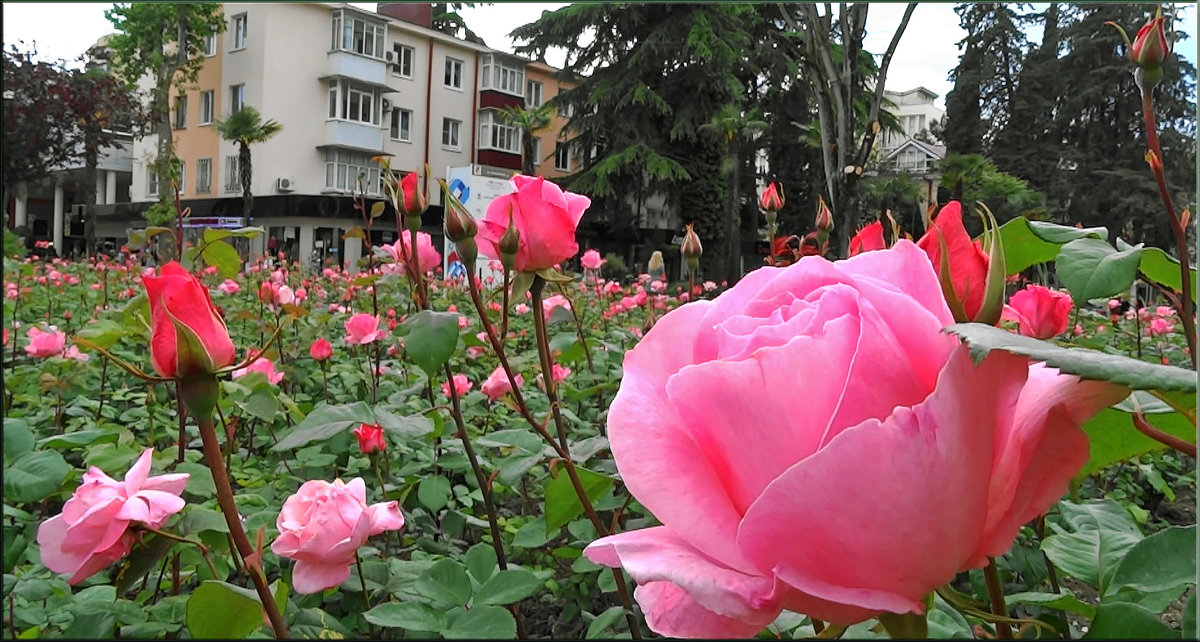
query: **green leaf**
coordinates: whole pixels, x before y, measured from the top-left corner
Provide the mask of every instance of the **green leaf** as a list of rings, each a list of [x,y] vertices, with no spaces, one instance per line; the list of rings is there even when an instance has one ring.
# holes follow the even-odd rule
[[[1018,604],[1034,605],[1049,609],[1055,609],[1084,615],[1090,618],[1094,616],[1096,610],[1095,606],[1083,602],[1066,590],[1058,594],[1039,592],[1022,592],[1006,595],[1005,600],[1007,605]]]
[[[1196,442],[1196,426],[1187,418],[1148,393],[1136,390],[1130,398],[1110,408],[1104,409],[1083,424],[1082,428],[1088,436],[1090,444],[1089,460],[1077,477],[1084,478],[1111,465],[1143,454],[1168,448],[1168,446],[1141,433],[1133,425],[1131,413],[1135,408],[1140,408],[1148,422],[1156,428],[1191,443]],[[1136,407],[1130,401],[1136,401]]]
[[[1018,273],[1033,265],[1055,260],[1062,245],[1076,239],[1089,237],[1107,239],[1107,229],[1102,227],[1079,228],[1038,221],[1030,221],[1023,217],[1016,217],[1004,223],[999,229],[1004,248],[1006,271],[1009,275]]]
[[[229,533],[229,528],[222,512],[191,504],[176,528],[182,535],[191,535],[206,531],[210,531],[222,533]]]
[[[475,440],[476,445],[491,447],[499,447],[512,446],[533,454],[540,454],[543,449],[543,443],[540,437],[527,429],[508,429],[489,433]]]
[[[546,584],[531,572],[524,569],[509,569],[499,571],[489,579],[475,592],[474,604],[504,605],[519,601],[534,594]]]
[[[448,478],[441,476],[430,476],[423,479],[419,484],[417,493],[419,502],[431,512],[435,512],[446,506],[451,496],[451,484]]]
[[[1074,531],[1049,536],[1042,543],[1042,551],[1061,570],[1097,589],[1102,595],[1106,594],[1118,566],[1128,551],[1143,538],[1128,512],[1113,500],[1106,499],[1082,504],[1060,503],[1063,518]]]
[[[94,443],[117,443],[119,435],[115,432],[100,430],[83,430],[75,432],[52,436],[39,440],[37,446],[59,450],[65,450],[73,447],[90,445]],[[6,445],[9,437],[6,431],[5,438]]]
[[[405,349],[408,356],[428,375],[432,378],[451,357],[457,345],[459,330],[457,313],[422,310],[404,322],[409,329],[405,342]]]
[[[1181,588],[1196,582],[1197,572],[1196,542],[1198,529],[1196,525],[1186,527],[1169,527],[1142,540],[1132,547],[1121,562],[1114,575],[1108,593],[1113,594],[1126,590],[1148,593],[1163,592]]]
[[[25,420],[6,416],[3,421],[3,454],[5,465],[32,451],[35,445],[35,439],[32,429]]]
[[[1060,280],[1071,293],[1076,305],[1084,305],[1088,300],[1112,296],[1127,291],[1136,277],[1141,255],[1141,248],[1133,248],[1123,251],[1116,250],[1105,241],[1093,238],[1082,238],[1063,245],[1056,260],[1056,272]]]
[[[5,501],[17,503],[28,503],[42,500],[58,490],[71,472],[71,467],[57,451],[31,451],[19,456],[9,465],[5,467],[3,477],[3,492]],[[6,432],[5,441],[9,438]]]
[[[262,227],[244,227],[235,229],[213,228],[205,228],[203,232],[203,239],[205,243],[210,243],[231,237],[246,238],[253,238],[266,233]]]
[[[512,546],[520,548],[533,549],[543,547],[549,540],[551,535],[548,531],[544,517],[538,517],[519,528],[513,539]]]
[[[489,545],[485,543],[480,543],[471,547],[466,553],[465,560],[467,569],[472,577],[479,582],[485,582],[494,574],[498,566],[498,560],[495,550]]]
[[[216,487],[210,470],[205,465],[195,462],[183,462],[175,466],[174,472],[190,474],[185,489],[186,493],[203,498],[210,498],[216,496]]]
[[[71,624],[62,634],[63,639],[107,639],[112,638],[117,619],[117,613],[110,610],[106,611],[92,612],[77,614]]]
[[[286,434],[281,437],[279,442],[271,450],[278,451],[290,450],[305,446],[312,442],[327,440],[334,436],[351,430],[362,423],[375,424],[375,415],[370,405],[362,401],[349,404],[332,406],[322,405],[316,408]]]
[[[511,282],[511,286],[510,301],[515,302],[524,301],[525,294],[527,293],[532,285],[534,277],[534,273],[522,272],[515,272]]]
[[[158,567],[163,558],[167,556],[174,542],[167,538],[156,535],[151,535],[142,539],[142,544],[135,544],[130,554],[124,557],[119,564],[114,583],[118,591],[123,594],[132,588],[137,581]]]
[[[609,638],[613,637],[609,632],[609,628],[621,620],[625,612],[623,607],[619,606],[615,606],[608,609],[593,619],[589,625],[585,635],[585,639]]]
[[[1178,391],[1194,394],[1197,382],[1196,373],[1182,368],[1149,363],[1143,361],[1083,348],[1066,348],[983,324],[961,323],[948,326],[945,331],[957,336],[968,344],[972,357],[978,365],[991,350],[999,349],[1015,354],[1027,356],[1036,361],[1041,361],[1066,373],[1078,375],[1085,379],[1108,381],[1127,386],[1135,390],[1149,390]]]
[[[3,526],[3,572],[7,573],[11,572],[16,563],[20,561],[26,550],[29,543],[24,534],[20,533],[18,527],[9,525]]]
[[[437,562],[420,576],[416,583],[416,588],[423,594],[440,605],[457,606],[465,606],[470,599],[472,592],[472,584],[465,568],[456,561],[449,559],[444,559]]]
[[[1115,602],[1108,604],[1102,604],[1098,609],[1095,617],[1090,624],[1089,629],[1082,639],[1123,639],[1136,640],[1159,639],[1180,639],[1180,634],[1172,630],[1160,621],[1157,615],[1142,607],[1129,603]]]
[[[1184,608],[1182,619],[1182,635],[1183,639],[1197,639],[1197,592],[1193,592],[1191,596],[1187,601]]]
[[[439,632],[445,628],[445,617],[443,612],[426,605],[410,602],[401,603],[397,602],[388,602],[379,605],[364,613],[363,617],[369,622],[377,626],[395,628],[425,632]]]
[[[480,606],[465,612],[451,623],[449,627],[442,631],[443,637],[447,639],[514,639],[516,635],[516,623],[511,613],[502,607],[494,606]]]
[[[549,480],[545,492],[545,513],[547,533],[552,533],[584,512],[583,506],[566,471],[562,469],[557,477]],[[611,489],[615,480],[611,478],[580,467],[576,468],[582,486],[589,500],[594,502]]]
[[[224,278],[232,278],[240,272],[243,264],[238,251],[226,241],[215,241],[204,245],[201,255],[206,265],[217,267],[218,275]]]
[[[1138,268],[1139,273],[1146,279],[1166,286],[1177,292],[1182,292],[1181,266],[1179,261],[1159,248],[1155,247],[1142,248],[1142,253]],[[1190,280],[1193,290],[1193,297],[1196,297],[1197,285],[1197,271],[1193,268],[1191,272]]]
[[[263,610],[255,592],[220,581],[208,580],[201,583],[193,592],[187,602],[186,621],[191,636],[196,639],[241,639],[263,626]]]
[[[125,328],[116,322],[108,319],[93,320],[76,333],[76,337],[85,339],[90,343],[104,349],[108,349],[118,341],[125,333]]]

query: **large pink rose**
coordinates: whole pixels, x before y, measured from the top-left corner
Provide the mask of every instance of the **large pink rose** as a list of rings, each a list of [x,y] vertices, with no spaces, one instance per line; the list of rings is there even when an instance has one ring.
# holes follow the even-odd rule
[[[356,551],[372,536],[391,530],[403,528],[404,520],[396,501],[383,502],[367,506],[365,484],[361,478],[355,478],[347,484],[338,479],[331,483],[321,480],[307,481],[285,501],[277,520],[280,535],[271,545],[272,552],[296,561],[293,573],[293,587],[297,593],[311,594],[336,586],[349,577]]]
[[[185,473],[149,477],[153,450],[147,448],[119,483],[94,466],[83,475],[82,483],[63,507],[62,513],[47,520],[39,526],[37,536],[42,563],[55,573],[71,573],[70,584],[77,584],[127,554],[135,538],[129,530],[131,522],[140,522],[151,528],[160,529],[172,514],[179,512],[186,505],[181,496],[189,476]]]
[[[345,342],[352,345],[363,345],[371,343],[386,336],[386,331],[379,329],[379,318],[373,315],[365,313],[357,313],[343,323],[346,331]]]
[[[501,259],[498,244],[509,224],[509,211],[520,235],[520,244],[514,263],[515,270],[529,272],[549,268],[575,255],[579,251],[575,235],[577,224],[591,202],[588,197],[561,190],[557,185],[540,177],[516,175],[511,180],[516,192],[498,197],[490,203],[480,224],[477,239],[480,249],[487,257]]]
[[[422,272],[430,272],[440,267],[442,261],[440,253],[433,246],[431,236],[425,232],[417,232],[417,242],[418,262]],[[402,264],[406,262],[411,250],[410,232],[404,229],[401,233],[401,239],[390,245],[385,244],[380,247],[390,254],[395,263]]]
[[[1084,382],[1012,354],[994,352],[975,367],[966,348],[940,330],[953,322],[929,259],[916,245],[903,240],[890,250],[872,251],[835,264],[815,255],[786,268],[759,267],[715,300],[691,302],[662,317],[624,359],[624,378],[609,411],[608,432],[617,467],[630,492],[663,524],[594,541],[584,552],[592,562],[625,568],[639,584],[635,594],[653,630],[668,637],[753,637],[786,609],[845,625],[885,612],[922,612],[924,597],[963,570],[979,567],[1007,550],[1021,526],[1057,502],[1088,457],[1088,441],[1078,424],[1128,392],[1106,383]]]
[[[1036,284],[1032,284],[1013,294],[1005,307],[1001,318],[1016,321],[1019,325],[1018,332],[1023,335],[1041,339],[1049,339],[1065,332],[1070,326],[1070,315],[1072,308],[1072,301],[1069,294],[1051,289]]]

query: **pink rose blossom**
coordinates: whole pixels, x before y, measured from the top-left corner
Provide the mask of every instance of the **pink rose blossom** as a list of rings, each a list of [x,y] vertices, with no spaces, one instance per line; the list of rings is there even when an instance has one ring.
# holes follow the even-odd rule
[[[453,376],[454,391],[460,397],[464,395],[473,388],[473,384],[465,374],[459,373]],[[443,394],[448,397],[450,396],[450,381],[444,381],[441,386]]]
[[[503,367],[497,367],[485,381],[481,386],[481,392],[491,401],[495,401],[506,394],[511,392],[512,388]],[[514,378],[518,387],[522,386],[524,382],[522,375],[518,373]]]
[[[385,336],[387,331],[379,329],[379,317],[364,313],[359,313],[354,315],[344,323],[346,333],[345,342],[352,345],[363,345],[371,343]]]
[[[1049,339],[1065,332],[1070,325],[1070,315],[1072,308],[1072,301],[1069,294],[1037,285],[1030,285],[1010,296],[1009,302],[1004,308],[1001,319],[1019,322],[1019,334],[1039,339]]]
[[[42,563],[53,572],[72,574],[68,582],[73,585],[86,579],[127,554],[135,540],[129,529],[131,522],[139,522],[151,528],[160,529],[172,514],[179,512],[186,505],[181,496],[189,476],[185,473],[150,477],[153,449],[146,449],[119,483],[94,466],[84,473],[81,484],[63,507],[62,513],[47,520],[39,526],[37,536]]]
[[[759,267],[715,299],[691,302],[663,316],[625,356],[621,386],[609,409],[607,432],[617,469],[630,492],[662,525],[605,537],[588,545],[584,555],[597,564],[624,568],[639,585],[635,594],[653,631],[668,637],[753,637],[786,609],[845,626],[884,613],[922,613],[928,592],[1008,551],[1021,526],[1053,506],[1089,457],[1088,438],[1079,426],[1094,413],[1128,395],[1128,389],[1103,382],[1084,381],[1014,354],[994,350],[976,367],[967,348],[941,329],[954,323],[928,255],[903,239],[891,249],[872,251],[835,263],[813,255],[785,268]],[[796,412],[799,391],[807,401],[803,412]]]
[[[594,249],[587,249],[581,257],[581,264],[585,269],[592,270],[598,270],[606,263],[606,259],[603,259],[598,251]]]
[[[513,310],[516,315],[523,315],[528,314],[531,308],[527,304],[523,303],[519,303],[514,306]]]
[[[46,332],[35,326],[31,326],[26,333],[29,341],[25,348],[27,354],[34,357],[43,358],[61,355],[65,346],[66,335],[55,326],[49,326]]]
[[[277,520],[279,536],[270,546],[275,554],[297,561],[293,570],[293,588],[297,593],[311,594],[336,586],[350,577],[350,567],[355,561],[355,553],[370,537],[391,530],[401,530],[405,521],[395,500],[367,506],[365,484],[361,478],[355,478],[347,484],[338,479],[331,483],[321,480],[309,480],[285,501]]]
[[[231,279],[225,279],[222,283],[217,286],[217,289],[225,295],[231,295],[235,294],[241,290],[241,286],[235,281]]]
[[[1167,319],[1159,317],[1152,319],[1147,327],[1147,331],[1150,336],[1159,336],[1171,333],[1174,329],[1174,323]]]
[[[510,179],[515,192],[495,198],[489,205],[483,220],[479,222],[479,231],[476,238],[481,254],[496,259],[501,257],[498,245],[511,219],[520,235],[519,248],[514,258],[514,267],[517,271],[532,272],[552,267],[579,252],[575,238],[576,226],[591,202],[588,197],[564,191],[555,184],[540,177],[517,175]]]
[[[422,272],[433,271],[441,265],[441,255],[433,246],[430,234],[423,232],[417,232],[417,240],[418,262]],[[404,264],[411,251],[410,233],[406,230],[401,233],[401,239],[390,245],[382,245],[381,248],[387,252],[396,264]]]
[[[332,346],[328,340],[323,337],[319,337],[310,345],[310,355],[314,360],[323,361],[328,359],[333,356]]]
[[[572,309],[570,301],[561,295],[553,295],[542,300],[543,317],[548,320],[556,307],[561,307],[565,310],[569,311]]]
[[[245,368],[237,369],[232,372],[232,378],[236,379],[252,372],[260,372],[264,374],[270,383],[277,385],[284,378],[284,373],[276,371],[274,363],[268,358],[260,357]]]

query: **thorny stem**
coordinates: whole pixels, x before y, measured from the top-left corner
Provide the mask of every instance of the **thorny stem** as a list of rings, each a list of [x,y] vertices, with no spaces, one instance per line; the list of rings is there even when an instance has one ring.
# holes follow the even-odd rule
[[[1154,427],[1146,420],[1143,413],[1138,412],[1131,415],[1135,428],[1144,435],[1170,447],[1193,458],[1197,458],[1197,446]]]
[[[210,571],[214,578],[219,578],[209,554],[209,548],[200,541],[191,539],[168,532],[149,527],[143,524],[137,524],[136,529],[155,534],[168,539],[182,543],[190,544],[197,547],[200,551]]]
[[[1002,618],[1008,618],[1008,613],[994,557],[989,559],[988,565],[984,568],[984,572],[990,600],[992,613]],[[1012,639],[1012,633],[1007,622],[997,621],[994,623],[998,639]]]
[[[508,360],[504,351],[501,339],[489,319],[480,294],[479,285],[474,273],[474,265],[467,267],[468,287],[472,301],[479,315],[489,340],[507,376],[518,411],[530,425],[555,451],[561,459],[574,489],[589,519],[601,536],[607,535],[608,531],[596,513],[583,487],[569,453],[547,431],[544,425],[535,419],[529,410],[515,378],[515,373]],[[623,575],[620,569],[611,569],[616,583],[618,597],[626,611],[626,619],[633,639],[642,639],[641,632]],[[541,310],[539,306],[534,311],[535,318],[541,318]],[[551,373],[545,373],[543,378],[552,381]],[[535,305],[540,306],[540,300]]]
[[[233,495],[233,491],[227,471],[221,458],[221,451],[211,417],[196,416],[203,445],[203,452],[217,491],[218,503],[229,527],[229,533],[243,559],[247,558],[255,552],[243,528]],[[277,638],[290,638],[290,634],[267,583],[261,572],[248,567],[247,569]]]
[[[1194,302],[1192,294],[1191,275],[1187,248],[1186,231],[1174,208],[1165,180],[1162,152],[1158,137],[1153,105],[1152,86],[1142,88],[1142,106],[1149,151],[1157,158],[1157,162],[1151,164],[1160,195],[1169,217],[1170,224],[1176,243],[1176,249],[1180,263],[1182,294],[1182,307],[1180,315],[1193,369],[1197,364],[1196,345],[1197,341],[1194,314]]]

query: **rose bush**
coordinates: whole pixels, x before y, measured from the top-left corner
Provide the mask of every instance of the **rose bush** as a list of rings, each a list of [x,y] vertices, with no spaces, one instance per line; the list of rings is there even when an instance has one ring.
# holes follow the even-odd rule
[[[625,357],[623,380],[608,416],[608,433],[617,468],[631,493],[663,524],[594,541],[584,552],[593,563],[624,567],[639,584],[635,594],[652,629],[667,636],[754,636],[786,609],[845,625],[885,613],[924,612],[923,597],[964,570],[979,567],[1008,549],[1021,526],[1057,502],[1088,457],[1088,441],[1078,424],[1129,392],[1111,384],[1084,381],[1007,353],[994,353],[975,366],[966,348],[940,330],[953,322],[929,260],[916,245],[903,240],[895,247],[836,263],[808,256],[789,268],[760,268],[715,300],[690,303],[664,316]],[[807,400],[803,412],[796,412],[798,397]]]

